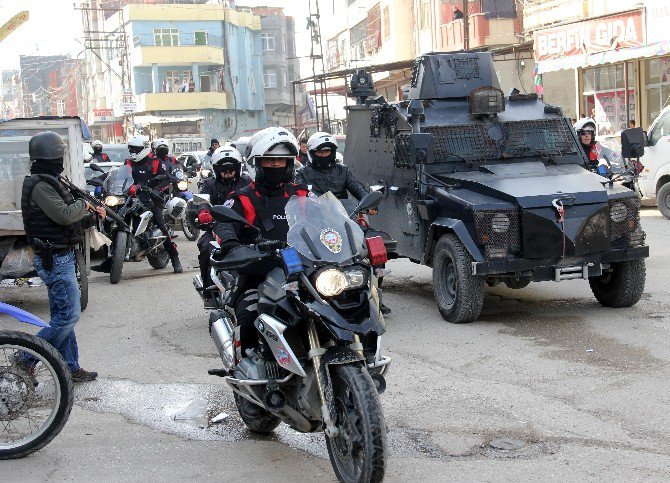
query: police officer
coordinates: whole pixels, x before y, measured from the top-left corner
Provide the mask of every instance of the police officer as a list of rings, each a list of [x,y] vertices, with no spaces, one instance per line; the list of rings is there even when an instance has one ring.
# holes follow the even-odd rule
[[[168,227],[163,216],[164,200],[140,188],[146,186],[151,179],[161,175],[167,176],[163,188],[169,186],[172,178],[161,160],[152,154],[145,136],[135,136],[127,143],[131,159],[126,162],[132,169],[134,184],[128,191],[131,196],[137,195],[140,200],[153,214],[153,220],[156,225],[167,238],[164,243],[164,247],[172,262],[174,273],[180,273],[184,270],[181,265],[176,245],[172,240]],[[154,190],[160,190],[160,186],[156,186]]]
[[[211,206],[223,204],[233,192],[247,186],[252,181],[247,175],[241,174],[243,159],[238,150],[231,146],[225,145],[216,150],[212,156],[214,176],[205,180],[201,193],[209,195]],[[209,275],[210,269],[210,258],[213,247],[210,243],[215,240],[211,230],[213,221],[211,214],[207,209],[198,210],[197,221],[205,230],[197,244],[199,251],[199,262],[204,288],[213,285]],[[210,298],[209,294],[205,292],[205,298]]]
[[[256,180],[247,186],[234,192],[224,204],[245,218],[249,224],[258,228],[263,239],[286,241],[288,230],[285,208],[291,196],[306,196],[308,192],[306,187],[292,183],[294,176],[294,164],[298,151],[296,138],[286,129],[281,127],[270,127],[258,132],[252,136],[246,148],[246,159],[252,161],[256,169]],[[257,288],[272,267],[264,267],[246,277],[247,289],[236,309],[237,324],[240,328],[240,339],[243,349],[251,346],[255,339],[255,330],[253,324],[256,314],[255,305],[258,298]],[[256,242],[257,232],[238,223],[215,223],[213,231],[219,240],[222,254],[226,254],[238,246]]]
[[[83,240],[83,229],[93,225],[95,216],[105,219],[105,210],[101,207],[95,208],[84,200],[76,200],[58,178],[64,168],[65,143],[58,134],[48,131],[33,136],[29,142],[29,154],[32,161],[30,175],[25,178],[22,190],[21,206],[25,232],[28,242],[35,250],[34,265],[40,277],[48,288],[51,320],[50,327],[41,329],[37,335],[55,347],[66,361],[74,382],[91,381],[97,379],[97,372],[84,370],[79,364],[78,349],[75,327],[81,315],[79,286],[76,277],[74,247]],[[17,363],[33,374],[36,361],[25,354]]]
[[[318,132],[310,136],[307,145],[310,158],[310,165],[297,172],[296,179],[297,183],[309,186],[311,191],[318,195],[331,191],[338,199],[347,199],[350,192],[358,201],[362,199],[368,192],[364,185],[356,179],[347,166],[337,163],[336,156],[338,145],[334,136],[325,132]]]
[[[92,149],[93,147],[93,152],[91,162],[109,162],[110,160],[109,156],[103,152],[103,143],[99,140],[94,140],[91,144]]]
[[[166,139],[160,138],[153,142],[154,149],[153,151],[155,156],[160,160],[163,170],[164,170],[172,175],[177,168],[177,162],[175,157],[169,154],[169,145]]]
[[[597,171],[599,162],[598,160],[597,145],[595,137],[596,122],[591,118],[581,118],[573,125],[579,139],[581,147],[589,161],[588,168],[593,171]]]

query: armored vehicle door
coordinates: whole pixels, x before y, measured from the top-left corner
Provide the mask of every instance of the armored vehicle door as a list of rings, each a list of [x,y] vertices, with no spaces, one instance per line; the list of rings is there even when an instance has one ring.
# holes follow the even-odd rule
[[[365,106],[358,105],[349,107],[349,117],[345,155],[348,165],[356,177],[372,189],[383,190],[384,197],[380,205],[378,214],[370,219],[371,226],[387,233],[398,242],[398,255],[420,260],[423,247],[419,234],[420,225],[417,213],[417,174],[415,166],[396,156],[397,142],[409,142],[409,133],[412,129],[397,112],[394,106],[386,105],[377,105]]]

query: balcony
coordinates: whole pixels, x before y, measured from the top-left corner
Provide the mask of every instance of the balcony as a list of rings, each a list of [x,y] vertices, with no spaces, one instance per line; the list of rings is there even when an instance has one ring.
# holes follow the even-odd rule
[[[469,16],[469,49],[486,46],[509,45],[519,43],[519,38],[516,34],[520,33],[521,27],[518,19],[514,18],[498,18],[486,19],[484,13],[479,13]],[[440,26],[440,49],[446,51],[456,51],[464,48],[464,23],[462,19],[449,22]]]
[[[203,109],[228,109],[227,93],[221,92],[186,92],[184,93],[151,93],[139,95],[137,101],[137,112],[164,111],[198,110]]]
[[[148,66],[153,64],[181,66],[190,65],[194,63],[203,64],[224,64],[223,41],[221,37],[210,35],[200,38],[194,38],[192,34],[176,34],[170,41],[171,45],[161,45],[161,37],[152,35],[136,35],[133,39],[133,65],[138,66]]]

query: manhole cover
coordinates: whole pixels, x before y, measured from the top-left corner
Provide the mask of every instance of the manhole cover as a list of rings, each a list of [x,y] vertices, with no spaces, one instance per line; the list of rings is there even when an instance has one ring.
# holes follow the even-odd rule
[[[508,438],[502,438],[500,439],[495,439],[490,442],[490,446],[496,449],[509,451],[521,449],[525,446],[524,442],[519,440]]]

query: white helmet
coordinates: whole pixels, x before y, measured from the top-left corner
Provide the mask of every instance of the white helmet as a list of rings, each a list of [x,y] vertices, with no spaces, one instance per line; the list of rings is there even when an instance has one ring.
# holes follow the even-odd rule
[[[248,141],[245,151],[245,156],[248,162],[256,167],[255,181],[259,184],[274,188],[282,183],[288,183],[293,180],[295,172],[295,160],[298,153],[298,142],[292,133],[288,130],[282,127],[269,127],[254,134]],[[275,179],[276,173],[270,175],[254,158],[266,158],[271,157],[287,159],[285,171],[281,175],[281,180]]]
[[[583,131],[587,131],[589,130],[595,133],[596,125],[595,121],[591,118],[582,118],[577,121],[573,126],[576,132]]]
[[[224,145],[224,146],[216,149],[211,157],[212,163],[212,167],[218,177],[225,167],[234,168],[236,177],[240,177],[241,168],[244,160],[238,150],[228,145]]]
[[[155,149],[159,148],[159,147],[163,146],[169,149],[169,145],[168,141],[164,138],[161,138],[157,139],[153,142],[154,148]]]
[[[131,138],[128,142],[128,148],[130,155],[131,160],[135,162],[140,161],[149,155],[150,151],[149,142],[146,136],[137,135]]]
[[[166,205],[166,211],[167,215],[175,219],[180,219],[184,217],[187,204],[185,200],[181,198],[177,197],[172,197]]]
[[[307,144],[308,151],[314,151],[324,147],[329,147],[333,150],[337,150],[338,146],[335,136],[331,134],[324,132],[316,132],[309,137]]]
[[[94,148],[103,148],[103,143],[99,140],[95,140],[91,143],[91,147]]]

